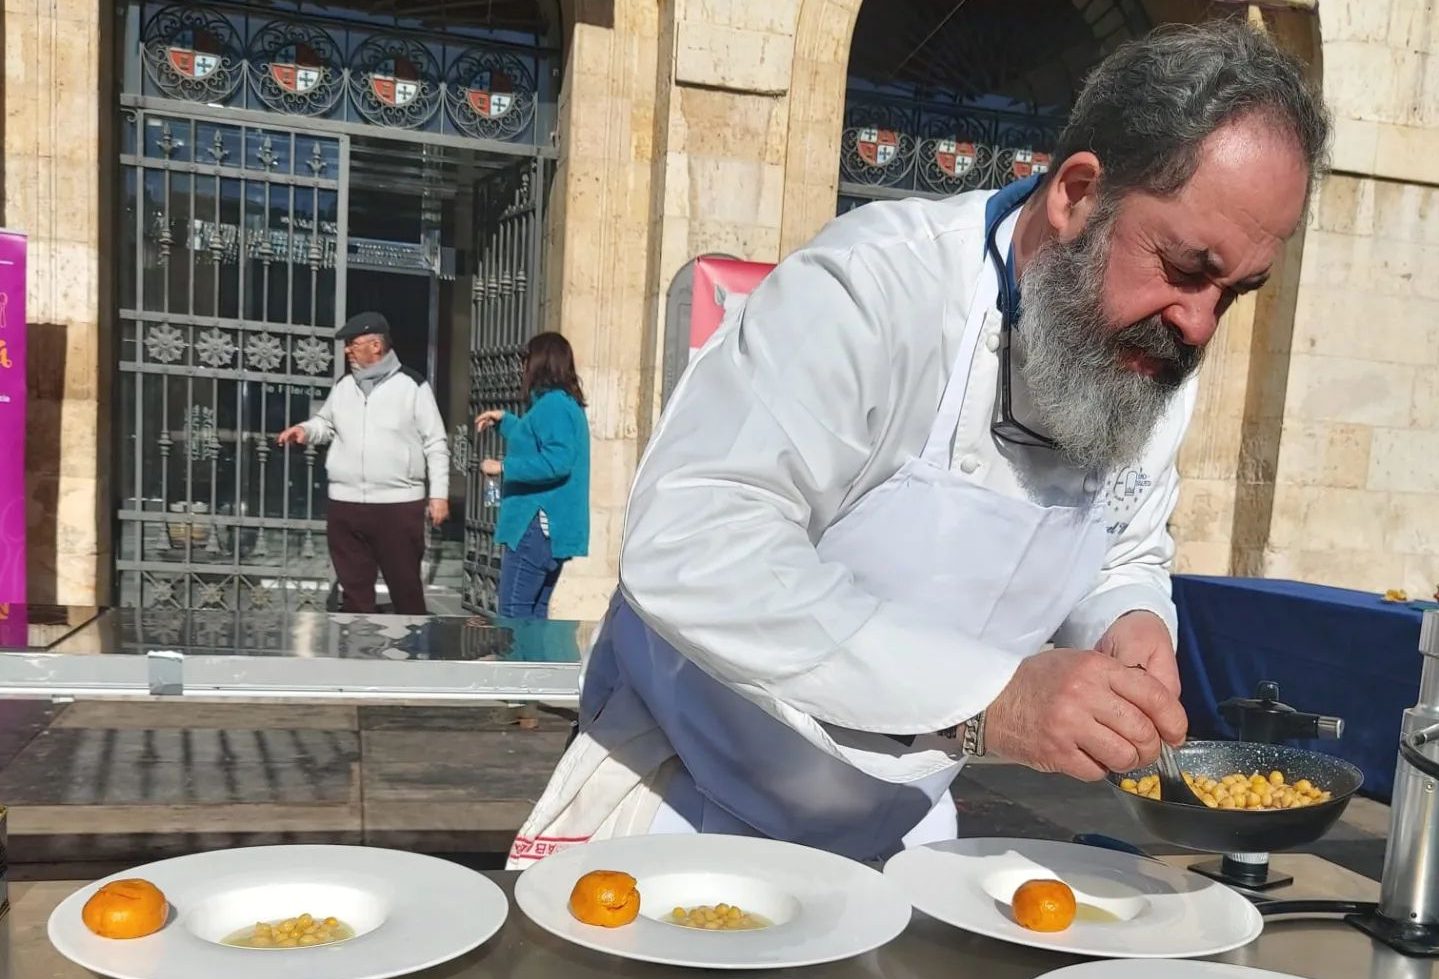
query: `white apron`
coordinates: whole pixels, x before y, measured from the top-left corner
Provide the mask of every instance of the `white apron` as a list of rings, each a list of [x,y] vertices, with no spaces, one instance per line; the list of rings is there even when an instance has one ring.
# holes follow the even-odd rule
[[[883,859],[903,847],[954,837],[957,823],[949,788],[964,762],[957,741],[930,734],[904,738],[834,728],[752,688],[742,694],[706,674],[646,625],[617,593],[586,667],[580,732],[511,850],[510,868],[587,840],[629,833],[689,831],[752,834],[799,842],[862,860]],[[976,688],[998,693],[1022,658],[1040,650],[1094,584],[1106,553],[1103,509],[1091,494],[1074,506],[1045,506],[985,489],[951,467],[951,444],[963,411],[993,412],[992,399],[965,405],[980,338],[998,328],[996,271],[987,265],[977,284],[955,361],[924,449],[826,531],[816,546],[822,559],[845,566],[864,591],[985,643],[1003,654],[975,666]],[[1001,226],[1001,254],[1007,251],[1014,217]],[[894,676],[893,683],[923,684],[925,677]]]

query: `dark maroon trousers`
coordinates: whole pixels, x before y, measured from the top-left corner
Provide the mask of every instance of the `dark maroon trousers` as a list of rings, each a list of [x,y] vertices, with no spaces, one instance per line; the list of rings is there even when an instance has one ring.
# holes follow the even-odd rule
[[[327,528],[329,551],[343,593],[342,612],[375,613],[377,572],[384,574],[395,614],[427,615],[421,576],[421,564],[425,548],[426,499],[390,504],[328,501]]]

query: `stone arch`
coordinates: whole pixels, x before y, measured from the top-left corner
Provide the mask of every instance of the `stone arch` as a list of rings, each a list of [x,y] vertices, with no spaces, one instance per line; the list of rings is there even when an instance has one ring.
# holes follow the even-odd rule
[[[851,42],[854,27],[864,0],[801,0],[796,26],[790,99],[789,136],[785,167],[785,185],[781,232],[781,254],[787,254],[814,234],[834,213],[838,189],[838,161]]]
[[[834,215],[839,183],[838,166],[854,29],[865,0],[800,0],[795,30],[784,204],[781,233],[781,254],[787,254],[817,232]],[[1202,0],[1140,0],[1152,22],[1199,19],[1210,5]]]

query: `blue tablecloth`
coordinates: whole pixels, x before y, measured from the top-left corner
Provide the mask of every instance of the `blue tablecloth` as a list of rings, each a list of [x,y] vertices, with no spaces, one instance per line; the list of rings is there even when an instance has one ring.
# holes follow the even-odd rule
[[[1179,658],[1185,707],[1189,715],[1191,736],[1233,738],[1237,736],[1218,715],[1217,703],[1231,697],[1253,697],[1257,682],[1270,679],[1280,684],[1280,699],[1296,709],[1342,717],[1346,726],[1341,741],[1295,743],[1347,759],[1365,772],[1364,794],[1387,802],[1391,794],[1402,711],[1416,702],[1421,664],[1418,643],[1422,612],[1407,605],[1383,602],[1378,595],[1289,581],[1188,576],[1174,576],[1173,592],[1179,615]]]

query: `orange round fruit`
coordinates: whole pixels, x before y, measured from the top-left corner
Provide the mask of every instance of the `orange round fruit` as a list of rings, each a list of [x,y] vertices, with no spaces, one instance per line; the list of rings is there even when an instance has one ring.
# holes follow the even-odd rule
[[[624,926],[634,921],[639,913],[641,901],[635,878],[623,872],[598,870],[586,874],[579,879],[572,890],[568,906],[572,915],[583,923],[610,928]]]
[[[1061,881],[1049,879],[1028,881],[1019,887],[1012,898],[1011,907],[1016,922],[1027,929],[1039,932],[1057,932],[1068,928],[1075,919],[1077,908],[1076,900],[1072,889]]]
[[[141,879],[124,879],[105,884],[86,902],[82,910],[82,920],[91,931],[102,937],[114,939],[129,939],[143,937],[159,930],[164,924],[168,914],[168,903],[163,893],[151,882]]]

